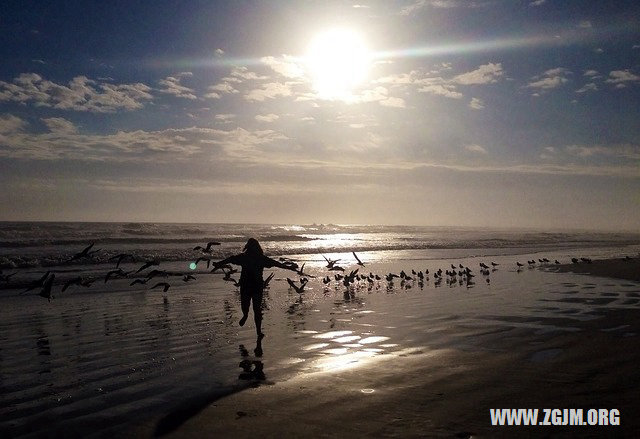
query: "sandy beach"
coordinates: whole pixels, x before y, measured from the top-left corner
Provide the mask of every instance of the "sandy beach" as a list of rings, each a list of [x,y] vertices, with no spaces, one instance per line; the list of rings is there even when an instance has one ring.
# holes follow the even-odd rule
[[[79,436],[110,437],[461,437],[631,437],[638,428],[640,374],[637,369],[640,327],[640,285],[638,260],[594,259],[592,264],[544,264],[518,269],[514,261],[532,259],[534,255],[505,255],[491,257],[497,266],[468,280],[430,277],[420,281],[361,281],[346,292],[339,282],[323,285],[326,261],[316,255],[300,255],[312,277],[302,296],[286,285],[287,273],[278,269],[265,297],[265,337],[258,352],[252,319],[241,329],[238,291],[218,274],[195,273],[199,281],[177,284],[167,293],[142,286],[129,287],[130,278],[100,283],[88,290],[77,288],[56,294],[50,303],[40,297],[5,291],[3,298],[0,349],[13,355],[2,357],[2,433],[8,437]],[[542,420],[544,409],[584,409],[619,409],[620,426],[492,426],[489,410],[494,409],[538,409]],[[367,274],[445,268],[453,263],[477,267],[484,258],[470,257],[458,260],[420,259],[409,253],[390,262],[363,252]],[[563,253],[549,253],[550,258],[568,259]],[[335,254],[346,261],[350,254]]]
[[[572,331],[537,331],[524,327],[514,331],[505,324],[467,330],[467,341],[476,348],[416,347],[323,371],[299,374],[285,381],[265,384],[256,379],[255,386],[202,406],[186,406],[169,416],[149,422],[133,432],[140,437],[163,436],[179,438],[211,436],[250,437],[601,437],[633,437],[640,427],[636,414],[640,406],[640,373],[637,368],[640,328],[640,311],[636,309],[611,309],[594,319],[580,321],[556,319],[556,325]],[[621,422],[619,426],[492,426],[489,412],[491,408],[584,409],[619,409]],[[587,272],[612,278],[639,281],[639,262],[616,259],[575,266],[565,265],[553,268],[563,272]]]

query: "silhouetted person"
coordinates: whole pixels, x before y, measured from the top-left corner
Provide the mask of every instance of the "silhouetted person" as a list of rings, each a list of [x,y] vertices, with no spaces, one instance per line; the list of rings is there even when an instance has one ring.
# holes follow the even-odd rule
[[[241,307],[243,316],[239,322],[240,326],[243,326],[247,320],[251,301],[253,301],[254,318],[256,326],[256,331],[259,341],[264,335],[261,330],[262,316],[261,307],[264,283],[263,278],[263,272],[264,268],[276,267],[296,271],[298,267],[295,263],[288,264],[284,264],[268,257],[264,255],[263,251],[258,241],[251,237],[244,246],[243,253],[229,257],[213,265],[217,268],[229,264],[240,265],[242,268],[240,280]]]

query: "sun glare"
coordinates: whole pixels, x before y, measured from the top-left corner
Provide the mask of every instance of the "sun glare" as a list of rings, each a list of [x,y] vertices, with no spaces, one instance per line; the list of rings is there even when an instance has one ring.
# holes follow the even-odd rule
[[[357,32],[347,29],[332,29],[316,36],[309,46],[306,56],[306,63],[315,89],[319,96],[328,99],[336,99],[349,100],[355,87],[366,79],[368,73],[370,61],[370,54],[362,38]]]

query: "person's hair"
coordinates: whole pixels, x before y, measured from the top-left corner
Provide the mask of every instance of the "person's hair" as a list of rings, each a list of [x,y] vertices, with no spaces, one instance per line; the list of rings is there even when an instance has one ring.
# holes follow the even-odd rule
[[[258,241],[254,238],[249,238],[243,250],[248,254],[261,256],[264,254],[263,250]]]

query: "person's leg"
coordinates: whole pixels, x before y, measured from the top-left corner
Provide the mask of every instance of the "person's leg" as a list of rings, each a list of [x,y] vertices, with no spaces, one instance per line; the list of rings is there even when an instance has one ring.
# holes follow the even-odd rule
[[[239,322],[240,327],[241,326],[245,326],[244,325],[248,317],[249,310],[251,298],[251,294],[248,291],[241,289],[241,308],[243,315]]]
[[[262,292],[257,290],[252,296],[253,305],[254,317],[256,328],[257,337],[262,338],[264,335],[261,330],[262,316]]]

